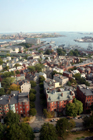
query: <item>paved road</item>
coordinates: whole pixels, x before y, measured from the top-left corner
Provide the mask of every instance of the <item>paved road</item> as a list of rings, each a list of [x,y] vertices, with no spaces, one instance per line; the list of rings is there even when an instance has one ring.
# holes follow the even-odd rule
[[[35,107],[37,111],[37,113],[36,118],[41,119],[42,119],[43,115],[43,112],[41,103],[40,99],[40,95],[39,88],[40,90],[38,83],[35,89],[36,91],[36,98],[35,103]]]

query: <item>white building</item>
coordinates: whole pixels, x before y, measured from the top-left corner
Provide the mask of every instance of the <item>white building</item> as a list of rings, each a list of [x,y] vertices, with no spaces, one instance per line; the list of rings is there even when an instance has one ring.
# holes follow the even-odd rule
[[[61,75],[59,74],[55,74],[53,77],[53,79],[60,83],[61,86],[64,86],[69,80],[69,78]]]
[[[26,38],[26,43],[32,44],[36,45],[41,43],[40,39],[38,38]]]

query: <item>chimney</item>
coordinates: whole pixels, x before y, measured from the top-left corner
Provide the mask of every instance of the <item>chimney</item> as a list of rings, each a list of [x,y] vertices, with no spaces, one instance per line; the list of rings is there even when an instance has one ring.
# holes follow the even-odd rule
[[[62,98],[63,97],[63,93],[61,93]]]

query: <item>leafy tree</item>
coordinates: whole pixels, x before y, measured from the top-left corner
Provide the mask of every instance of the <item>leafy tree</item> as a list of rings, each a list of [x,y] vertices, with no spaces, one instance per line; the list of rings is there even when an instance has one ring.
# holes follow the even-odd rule
[[[4,78],[8,77],[15,76],[15,74],[12,70],[11,72],[5,72],[3,75]]]
[[[42,126],[41,130],[40,131],[40,140],[57,140],[58,139],[57,136],[55,127],[51,124],[47,123],[44,123]]]
[[[80,73],[76,73],[74,76],[76,80],[80,80],[81,76],[81,74]]]
[[[69,80],[67,83],[68,86],[71,86],[71,82]]]
[[[11,92],[12,91],[20,91],[20,86],[15,84],[11,84],[13,85],[10,85],[9,91]]]
[[[30,104],[30,108],[35,108],[35,103],[31,101]]]
[[[52,52],[51,50],[47,49],[44,54],[50,55]]]
[[[18,66],[22,66],[18,63],[17,63],[13,66],[17,68]]]
[[[44,68],[43,64],[36,64],[35,66],[35,70],[38,72],[42,72],[43,67]]]
[[[58,55],[63,55],[63,57],[66,53],[66,50],[59,48],[57,50]]]
[[[30,115],[35,116],[37,112],[35,108],[31,108],[29,112]]]
[[[83,118],[83,123],[84,127],[89,127],[93,128],[93,114],[88,117],[87,116]]]
[[[3,63],[3,61],[0,57],[0,65],[4,64]]]
[[[53,118],[55,116],[55,112],[53,110],[52,112],[48,111],[45,109],[43,111],[45,117],[48,118]]]
[[[20,126],[15,123],[11,123],[13,124],[9,125],[9,127],[7,127],[6,133],[7,131],[6,135],[6,139],[9,140],[23,140],[21,139],[26,140],[25,135],[22,131],[20,127]]]
[[[75,98],[73,103],[70,103],[66,105],[66,114],[69,116],[75,116],[73,117],[77,116],[78,113],[80,115],[83,111],[83,103],[81,101],[77,100],[75,99],[77,98]]]
[[[36,95],[32,93],[30,93],[29,96],[30,101],[35,101],[36,97]]]
[[[20,71],[18,70],[17,69],[16,74],[20,74]]]
[[[36,90],[35,89],[31,89],[30,92],[31,93],[36,94]]]
[[[35,72],[35,67],[33,66],[29,66],[28,68],[31,73],[34,72]]]
[[[56,124],[56,128],[58,136],[62,137],[63,139],[66,134],[66,130],[69,130],[70,128],[70,124],[66,118],[61,118],[63,119],[58,120]]]
[[[5,93],[4,88],[0,88],[0,96],[4,95]]]
[[[75,122],[72,118],[69,122],[70,123],[69,126],[70,124],[70,129],[74,128],[75,126]]]
[[[9,70],[9,66],[6,66],[2,69],[5,70]]]
[[[24,134],[25,135],[25,139],[28,140],[34,140],[35,137],[31,127],[27,124],[25,123],[21,123],[20,128]]]
[[[10,125],[15,123],[18,124],[19,122],[19,118],[20,118],[18,114],[13,112],[11,109],[6,115],[5,119],[5,123],[10,126]]]
[[[15,78],[11,77],[6,77],[8,78],[4,78],[1,83],[2,83],[2,85],[6,91],[15,80]]]
[[[75,116],[73,117],[77,116],[77,112],[76,107],[74,103],[70,103],[66,105],[66,115],[71,116]]]
[[[45,79],[44,76],[40,75],[39,78],[39,83],[44,83],[42,82],[46,80]]]
[[[32,88],[36,87],[36,82],[34,81],[30,81],[31,85]]]
[[[43,83],[39,83],[40,88],[44,88],[44,87]]]
[[[3,126],[0,122],[0,140],[2,140],[4,137],[5,128],[4,125]]]

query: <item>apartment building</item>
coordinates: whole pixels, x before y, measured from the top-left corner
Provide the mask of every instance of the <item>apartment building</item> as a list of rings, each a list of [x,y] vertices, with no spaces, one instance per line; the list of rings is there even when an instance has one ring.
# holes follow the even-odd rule
[[[77,88],[77,96],[79,100],[83,103],[84,109],[85,110],[90,108],[90,107],[93,103],[93,90],[90,89],[84,84],[80,85],[78,85]]]
[[[28,92],[29,94],[31,87],[31,86],[30,82],[26,80],[21,80],[23,81],[19,81],[19,84],[21,89],[21,93]]]
[[[63,111],[63,110],[66,106],[66,104],[71,103],[72,103],[74,98],[75,98],[75,94],[74,91],[69,91],[71,90],[64,91],[60,88],[59,90],[55,89],[49,89],[51,90],[47,89],[46,91],[47,105],[47,110],[50,111],[55,111],[59,112]]]
[[[4,117],[7,113],[8,112],[10,111],[8,110],[12,110],[13,112],[18,114],[22,116],[29,116],[30,105],[29,104],[29,93],[19,93],[19,91],[12,91],[10,95],[2,95],[0,98],[0,118]]]
[[[69,80],[69,78],[65,76],[63,76],[59,74],[55,74],[53,77],[53,79],[57,81],[58,83],[59,81],[60,86],[64,86]]]

